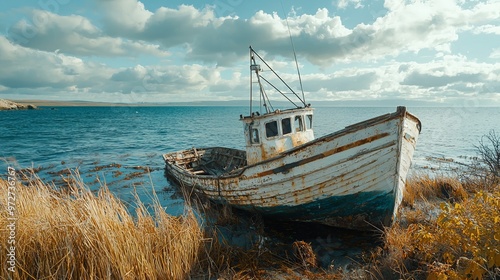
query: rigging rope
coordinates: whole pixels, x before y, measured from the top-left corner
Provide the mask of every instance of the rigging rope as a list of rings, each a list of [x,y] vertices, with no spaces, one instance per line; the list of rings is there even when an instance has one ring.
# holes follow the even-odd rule
[[[305,102],[305,100],[302,100],[292,88],[278,75],[262,57],[250,47],[254,54],[258,57],[260,61],[264,63],[274,74],[292,93],[303,103],[303,105],[307,107],[307,105]]]
[[[299,67],[298,63],[295,49],[291,33],[290,28],[288,21],[288,18],[285,11],[282,0],[280,0],[281,5],[285,18],[285,19],[287,26],[290,40],[293,52],[295,62],[299,80],[300,87],[302,94],[302,100],[301,100],[304,105],[306,105],[304,92],[303,90],[303,86],[300,73]]]

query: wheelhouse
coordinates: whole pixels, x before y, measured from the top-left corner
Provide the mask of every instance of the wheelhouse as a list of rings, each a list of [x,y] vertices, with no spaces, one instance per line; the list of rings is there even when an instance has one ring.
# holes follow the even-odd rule
[[[285,151],[308,142],[314,140],[313,123],[313,108],[305,107],[307,108],[301,108],[285,110],[277,110],[273,112],[262,115],[253,112],[251,116],[242,117],[239,119],[243,122],[246,147],[246,152],[248,164],[253,164],[273,157]]]

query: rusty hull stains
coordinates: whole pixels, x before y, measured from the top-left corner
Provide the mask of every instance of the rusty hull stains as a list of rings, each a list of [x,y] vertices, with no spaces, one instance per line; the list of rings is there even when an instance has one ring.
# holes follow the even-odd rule
[[[216,201],[222,201],[239,208],[289,220],[310,221],[350,228],[362,228],[362,224],[378,224],[389,225],[392,220],[401,201],[405,182],[421,126],[420,120],[399,107],[396,113],[389,114],[356,124],[280,153],[261,162],[250,164],[240,158],[246,158],[245,152],[232,149],[218,148],[199,149],[196,153],[188,151],[165,154],[164,158],[166,163],[166,171],[171,177]]]
[[[369,137],[336,148],[313,156],[292,163],[286,164],[280,167],[262,172],[259,173],[253,176],[256,177],[261,177],[273,174],[282,173],[286,173],[289,169],[293,168],[310,163],[319,159],[327,157],[333,154],[342,152],[371,142],[385,137],[389,136],[389,133],[383,133]]]

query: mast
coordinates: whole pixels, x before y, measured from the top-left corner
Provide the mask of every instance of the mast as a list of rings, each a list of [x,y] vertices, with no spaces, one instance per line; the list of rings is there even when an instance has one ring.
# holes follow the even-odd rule
[[[252,101],[253,91],[253,77],[252,68],[253,52],[251,46],[250,47],[250,104],[249,109],[250,107],[249,117],[252,113],[252,107],[253,99]]]
[[[263,62],[274,72],[262,59],[253,49],[250,45],[250,84],[250,116],[252,113],[252,107],[253,85],[253,72],[254,72],[257,80],[256,83],[258,84],[259,88],[259,95],[261,99],[266,110],[266,113],[270,113],[272,108],[270,101],[262,85],[260,72],[262,71],[260,64],[257,64],[255,58],[255,54]]]

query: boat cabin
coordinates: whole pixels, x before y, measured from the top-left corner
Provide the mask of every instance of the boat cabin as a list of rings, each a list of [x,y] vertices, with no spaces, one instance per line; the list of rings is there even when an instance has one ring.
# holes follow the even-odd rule
[[[284,110],[279,110],[261,115],[253,112],[251,116],[239,116],[244,125],[244,131],[246,142],[246,150],[247,164],[249,165],[263,161],[273,157],[285,151],[308,142],[314,140],[313,126],[313,109],[309,107]]]

